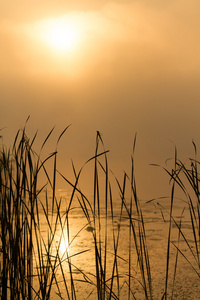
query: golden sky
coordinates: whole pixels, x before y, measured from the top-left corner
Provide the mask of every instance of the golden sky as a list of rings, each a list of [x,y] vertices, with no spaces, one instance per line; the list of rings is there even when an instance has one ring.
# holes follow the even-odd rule
[[[137,131],[138,139],[136,158],[138,165],[138,180],[146,186],[146,194],[159,188],[161,179],[149,175],[149,171],[156,176],[156,171],[147,165],[153,163],[163,164],[166,158],[173,156],[174,144],[180,149],[179,153],[188,157],[192,152],[192,139],[199,143],[200,133],[200,21],[199,15],[200,5],[199,0],[103,1],[0,1],[0,86],[1,94],[0,127],[6,127],[3,132],[5,143],[10,144],[18,128],[22,127],[28,115],[32,115],[28,127],[31,134],[39,128],[39,137],[42,141],[55,124],[58,135],[67,124],[73,124],[63,141],[62,148],[67,149],[67,155],[82,164],[93,154],[96,129],[101,132],[106,146],[110,150],[111,170],[129,170],[131,152],[134,135]],[[60,151],[64,158],[65,151]]]

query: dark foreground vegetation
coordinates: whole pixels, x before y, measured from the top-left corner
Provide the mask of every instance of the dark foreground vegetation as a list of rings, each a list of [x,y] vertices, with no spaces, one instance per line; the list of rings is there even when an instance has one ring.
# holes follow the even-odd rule
[[[43,143],[39,155],[34,150],[35,137],[28,139],[25,128],[18,131],[12,147],[7,149],[2,144],[0,156],[0,299],[157,299],[152,283],[151,260],[149,253],[144,218],[137,192],[134,168],[134,153],[136,138],[134,142],[130,175],[124,174],[123,181],[119,182],[109,170],[107,155],[100,133],[97,131],[94,156],[85,163],[93,165],[93,196],[92,200],[80,190],[79,182],[83,168],[77,172],[72,162],[74,181],[70,181],[57,170],[57,144],[56,150],[44,159],[41,159],[41,153],[51,135],[52,130]],[[193,271],[195,280],[199,283],[200,269],[200,196],[197,151],[194,144],[195,159],[188,159],[187,164],[179,160],[175,152],[174,166],[171,170],[163,169],[168,174],[171,187],[171,198],[166,200],[169,204],[168,219],[168,230],[166,246],[166,255],[163,259],[165,271],[162,281],[163,291],[159,299],[174,299],[174,293],[179,257],[184,259]],[[176,188],[183,192],[185,204],[190,214],[190,239],[185,235],[182,226],[181,220],[177,221],[173,215]],[[84,231],[86,227],[91,234],[91,249],[84,249],[72,254],[68,250]],[[62,198],[58,198],[56,192],[56,182],[57,176],[61,176],[70,190],[70,194],[65,211],[62,210]],[[76,206],[81,211],[86,223],[73,237],[70,236],[71,226],[70,216]],[[85,254],[90,252],[93,260],[94,269],[89,271],[76,266],[73,259]],[[115,216],[114,201],[110,176],[114,177],[120,197],[120,205],[119,214]],[[125,257],[120,250],[122,223],[127,224]],[[60,248],[63,238],[67,240],[68,247],[64,254],[60,254]],[[46,182],[42,187],[39,180],[41,172],[46,175]],[[172,241],[171,237],[174,227],[178,233],[177,242]],[[52,160],[53,168],[50,175],[45,166]],[[173,273],[171,269],[171,248],[176,252],[173,261]],[[181,249],[179,245],[181,239],[187,248],[187,255]],[[86,292],[80,295],[78,286],[83,285]],[[122,274],[120,264],[126,264],[126,272]],[[126,284],[126,295],[122,294],[122,288]],[[60,236],[56,244],[55,241],[59,228]],[[43,192],[45,195],[43,202],[40,197]],[[57,143],[65,132],[67,127],[59,137]],[[45,235],[43,228],[45,222]],[[170,279],[173,284],[169,286]],[[41,210],[43,217],[41,222]]]

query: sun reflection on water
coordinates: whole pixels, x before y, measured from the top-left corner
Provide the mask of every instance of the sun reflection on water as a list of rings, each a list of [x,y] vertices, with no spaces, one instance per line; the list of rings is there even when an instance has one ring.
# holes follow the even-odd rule
[[[66,251],[67,253],[69,249],[69,245],[67,239],[66,239],[63,237],[59,246],[59,251],[61,255],[65,255],[66,253]]]

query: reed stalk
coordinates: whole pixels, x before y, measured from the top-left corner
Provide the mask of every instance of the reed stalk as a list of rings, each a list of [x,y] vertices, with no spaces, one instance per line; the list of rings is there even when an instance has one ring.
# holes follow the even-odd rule
[[[128,300],[141,299],[150,300],[154,299],[151,264],[144,218],[137,190],[134,159],[136,143],[136,135],[133,144],[130,175],[124,171],[121,183],[109,169],[108,152],[105,148],[101,134],[97,131],[94,156],[87,160],[81,169],[77,171],[72,161],[73,182],[57,170],[58,150],[59,143],[69,126],[66,127],[57,139],[55,150],[44,159],[41,158],[43,150],[54,131],[54,127],[49,133],[42,144],[39,154],[34,151],[34,144],[38,133],[31,139],[26,134],[26,126],[17,132],[12,148],[8,149],[2,145],[0,155],[0,293],[1,299],[40,299],[45,300],[57,297],[56,299],[80,299],[78,284],[86,285],[90,291],[86,298],[102,300],[111,299],[123,299],[125,294]],[[184,258],[200,279],[200,220],[199,161],[197,157],[197,149],[194,143],[195,158],[189,159],[190,167],[178,159],[176,150],[175,154],[174,167],[170,170],[163,168],[170,177],[171,187],[170,209],[167,211],[169,218],[166,259],[166,268],[164,278],[165,285],[162,299],[173,299],[180,255]],[[192,241],[185,235],[182,223],[177,221],[173,213],[177,188],[183,192],[190,216]],[[82,191],[80,178],[86,165],[93,165],[93,178],[91,184],[93,188],[93,194],[92,198]],[[79,237],[87,228],[90,232],[90,247],[76,252],[72,251],[74,245]],[[57,196],[57,176],[63,179],[65,185],[71,190],[63,212],[63,199]],[[81,266],[76,265],[75,258],[82,257],[88,253],[93,257],[94,271],[82,270]],[[85,223],[75,234],[73,230],[72,213],[80,211]],[[178,238],[176,244],[171,237],[174,226],[178,231]],[[189,250],[186,256],[181,249],[181,239]],[[117,188],[118,194],[118,203],[113,194],[113,181]],[[173,265],[171,255],[172,249],[176,250],[175,260]],[[45,177],[46,183],[41,186],[40,181],[42,173]],[[63,241],[67,246],[63,254],[60,250]],[[53,173],[48,171],[48,162],[53,164]],[[162,215],[166,209],[160,204]],[[116,202],[120,209],[116,212],[115,208]],[[169,283],[171,279],[173,283],[171,291]],[[122,251],[124,244],[127,251]]]

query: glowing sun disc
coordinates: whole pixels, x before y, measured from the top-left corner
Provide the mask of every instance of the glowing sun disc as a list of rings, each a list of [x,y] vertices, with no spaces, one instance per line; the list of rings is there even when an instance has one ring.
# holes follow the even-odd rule
[[[73,50],[77,47],[80,42],[81,38],[81,33],[80,29],[76,23],[76,21],[72,19],[66,20],[68,19],[48,19],[50,20],[46,20],[42,27],[41,36],[48,46],[58,51],[69,51]]]

